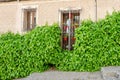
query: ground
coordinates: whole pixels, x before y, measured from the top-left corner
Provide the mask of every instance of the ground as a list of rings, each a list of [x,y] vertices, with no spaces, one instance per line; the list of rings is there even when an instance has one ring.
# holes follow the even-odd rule
[[[112,67],[105,67],[101,68],[101,71],[95,72],[66,72],[53,70],[49,70],[42,73],[37,73],[29,74],[31,75],[25,78],[19,79],[15,79],[18,80],[120,80],[120,66],[115,66],[117,67],[110,66]]]

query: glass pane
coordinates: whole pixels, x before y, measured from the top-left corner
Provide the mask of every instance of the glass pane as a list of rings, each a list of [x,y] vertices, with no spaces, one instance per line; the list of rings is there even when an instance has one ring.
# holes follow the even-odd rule
[[[63,12],[61,16],[62,18],[61,17],[62,21],[61,20],[62,24],[62,45],[63,49],[68,49],[69,45],[68,47],[69,44],[71,47],[72,50],[73,48],[73,44],[74,44],[76,39],[75,36],[75,28],[79,27],[80,18],[79,20],[80,16],[79,10],[78,12],[70,11],[73,13],[70,13],[71,17],[71,19],[69,19],[69,12],[64,12],[66,13]],[[70,37],[70,44],[69,43],[69,37]],[[70,27],[70,31],[69,31],[69,25]],[[70,32],[70,35],[71,36],[69,36],[69,32]]]

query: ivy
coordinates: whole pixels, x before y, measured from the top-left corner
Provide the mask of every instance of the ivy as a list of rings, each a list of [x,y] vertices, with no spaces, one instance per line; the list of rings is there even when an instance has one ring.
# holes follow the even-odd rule
[[[67,51],[62,49],[60,45],[60,39],[61,31],[57,24],[51,25],[52,26],[47,25],[43,26],[39,26],[23,35],[18,34],[14,34],[10,32],[0,35],[0,80],[8,80],[20,78],[27,76],[34,72],[41,72],[46,70],[51,67],[51,65],[56,67],[57,70],[68,71],[96,71],[100,70],[101,67],[106,66],[120,66],[120,12],[113,12],[112,15],[107,15],[105,19],[100,20],[96,22],[94,22],[90,20],[84,21],[82,22],[80,27],[75,30],[75,34],[76,40],[74,46],[74,50],[72,51]]]
[[[49,68],[50,67],[49,63],[50,64],[56,65],[55,66],[59,64],[59,61],[57,60],[61,59],[59,57],[61,51],[60,44],[60,27],[59,29],[58,25],[54,24],[54,25],[46,27],[46,26],[39,27],[39,26],[37,27],[33,30],[23,35],[15,34],[9,32],[0,36],[0,80],[6,80],[18,78],[27,76],[32,73],[35,72],[41,72]]]
[[[90,20],[83,21],[80,27],[76,29],[75,38],[76,36],[76,41],[74,45],[74,49],[72,53],[68,53],[68,55],[64,58],[62,62],[64,64],[60,64],[59,68],[62,70],[68,71],[96,71],[100,70],[101,67],[106,66],[120,66],[120,12],[113,12],[112,15],[110,15],[108,14],[105,19],[100,20],[97,22],[93,22]],[[70,56],[71,55],[73,56]]]

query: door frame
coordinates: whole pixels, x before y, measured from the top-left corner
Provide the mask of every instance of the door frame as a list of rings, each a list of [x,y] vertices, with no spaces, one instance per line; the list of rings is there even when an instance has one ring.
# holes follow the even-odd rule
[[[24,5],[26,6],[22,6],[21,9],[21,32],[23,33],[27,31],[24,31],[24,10],[26,10],[29,9],[27,10],[32,9],[30,10],[35,9],[36,11],[36,26],[38,23],[38,5]]]
[[[59,27],[61,28],[62,27],[61,23],[62,24],[61,20],[62,18],[62,13],[64,12],[68,12],[69,14],[69,11],[79,11],[80,14],[81,14],[81,11],[83,9],[79,8],[60,8],[58,11],[58,17],[59,21],[58,19],[59,23]],[[82,15],[80,15],[79,19],[80,21],[79,22],[79,26],[80,24],[81,18],[80,20],[81,16]]]
[[[80,24],[81,19],[80,21],[80,19],[81,15],[80,17],[81,12],[81,8],[60,8],[59,11],[59,15],[58,13],[59,17],[58,16],[59,20],[59,26],[61,29],[62,31],[62,24],[63,26],[62,21],[63,15],[61,14],[66,13],[68,13],[69,19],[71,19],[71,12],[72,14],[74,10],[74,14],[75,13],[79,12],[79,26]],[[71,40],[71,36],[70,38],[71,34],[70,32],[68,33],[69,37],[68,35],[68,50],[71,50],[72,49],[71,45],[72,47]],[[61,46],[63,49],[63,32],[62,34],[63,30],[61,33]],[[70,31],[70,29],[70,28],[69,27],[69,31]],[[72,25],[68,26],[70,27]]]

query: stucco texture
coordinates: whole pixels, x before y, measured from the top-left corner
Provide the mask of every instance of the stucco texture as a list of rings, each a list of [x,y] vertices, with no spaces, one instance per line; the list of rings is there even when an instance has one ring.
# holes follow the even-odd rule
[[[39,0],[41,1],[37,0],[39,1],[35,0],[37,1],[22,1],[18,3],[19,2],[15,2],[1,3],[0,6],[0,33],[7,32],[7,31],[11,31],[16,33],[17,32],[22,32],[23,24],[22,8],[23,6],[27,6],[29,7],[33,5],[37,5],[37,25],[43,25],[47,23],[49,24],[53,24],[55,22],[59,22],[59,9],[62,8],[81,8],[80,17],[80,19],[81,21],[85,19],[93,19],[91,20],[96,21],[96,16],[97,18],[97,20],[105,17],[106,13],[107,12],[112,13],[115,9],[116,11],[120,10],[120,0],[97,0],[97,13],[96,10],[96,5],[95,0],[56,0],[48,1],[50,0],[44,1]]]

